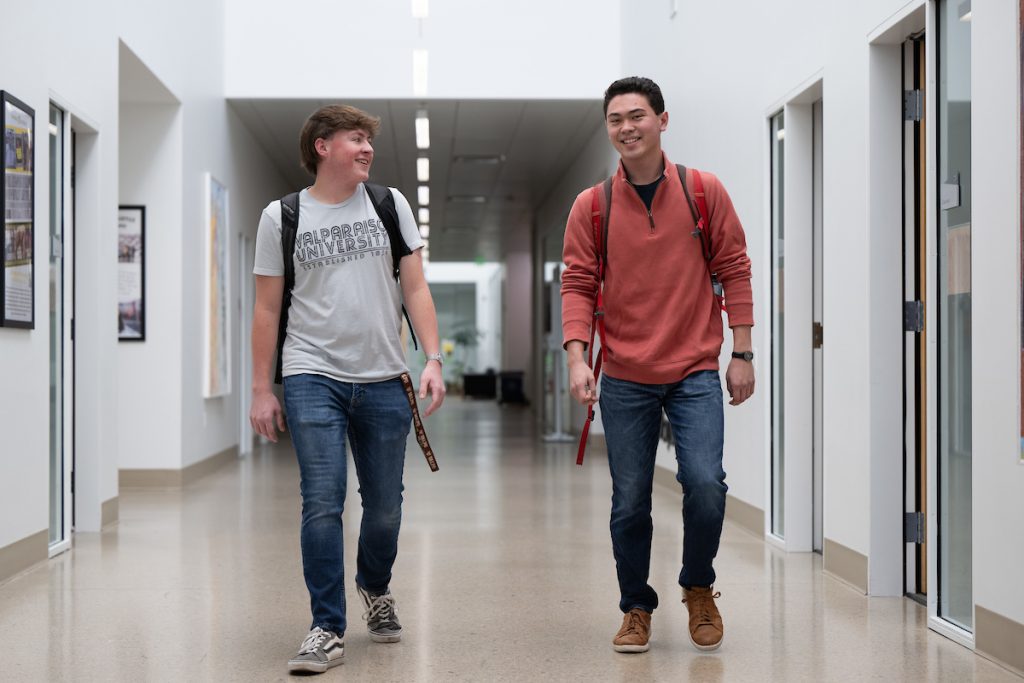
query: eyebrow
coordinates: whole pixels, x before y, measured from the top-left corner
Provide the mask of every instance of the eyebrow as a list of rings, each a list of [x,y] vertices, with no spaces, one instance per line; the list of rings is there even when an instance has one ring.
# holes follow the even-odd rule
[[[617,112],[610,112],[607,117],[629,115],[639,112],[645,112],[644,108],[636,108],[629,111],[624,114]]]

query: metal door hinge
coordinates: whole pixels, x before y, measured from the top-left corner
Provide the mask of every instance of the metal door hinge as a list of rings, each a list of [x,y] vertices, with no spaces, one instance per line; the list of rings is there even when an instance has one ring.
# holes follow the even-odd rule
[[[924,514],[920,512],[906,512],[904,520],[904,542],[908,543],[923,544],[925,539],[924,535],[925,529]]]
[[[812,349],[820,349],[823,345],[823,325],[819,322],[813,322],[812,327]]]
[[[923,302],[919,301],[908,301],[904,303],[904,331],[918,333],[922,332],[924,328],[924,317]]]
[[[923,90],[915,89],[917,90],[908,90],[904,91],[903,106],[903,116],[905,121],[920,121],[923,116]]]

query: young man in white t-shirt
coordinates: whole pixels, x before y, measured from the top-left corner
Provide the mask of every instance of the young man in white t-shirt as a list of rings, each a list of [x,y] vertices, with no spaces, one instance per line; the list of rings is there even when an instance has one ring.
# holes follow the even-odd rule
[[[347,485],[346,436],[353,452],[363,505],[355,582],[365,606],[371,640],[397,643],[402,632],[389,587],[401,520],[402,474],[412,411],[400,377],[407,371],[400,334],[403,301],[428,359],[419,384],[419,398],[432,397],[425,417],[438,409],[445,397],[435,309],[423,272],[420,235],[407,199],[392,187],[402,237],[412,253],[400,259],[398,282],[394,278],[390,239],[365,189],[374,155],[372,141],[379,128],[379,119],[351,106],[329,105],[313,113],[302,129],[300,144],[303,166],[316,177],[313,185],[301,191],[293,262],[295,275],[282,360],[285,408],[300,468],[302,500],[301,545],[304,575],[311,599],[312,625],[296,656],[289,661],[289,671],[323,672],[343,661],[346,623],[342,515]],[[265,208],[259,224],[255,264],[256,300],[252,336],[254,374],[251,419],[254,431],[276,443],[278,429],[284,432],[286,419],[271,386],[284,283],[280,200]]]

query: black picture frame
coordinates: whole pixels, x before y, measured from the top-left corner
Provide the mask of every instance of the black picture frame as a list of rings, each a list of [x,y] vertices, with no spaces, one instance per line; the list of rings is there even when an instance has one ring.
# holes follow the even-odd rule
[[[0,91],[0,128],[3,132],[3,169],[0,175],[0,200],[3,206],[3,234],[0,264],[0,326],[14,328],[35,329],[35,294],[34,290],[35,250],[35,111],[23,102],[6,91]]]
[[[146,216],[145,205],[120,205],[118,211],[118,341],[142,342],[146,340],[145,243],[145,230]]]

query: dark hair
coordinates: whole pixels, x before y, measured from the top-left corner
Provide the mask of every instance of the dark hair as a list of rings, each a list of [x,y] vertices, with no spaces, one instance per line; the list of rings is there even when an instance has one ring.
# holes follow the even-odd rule
[[[313,113],[306,121],[300,134],[300,145],[301,163],[304,169],[315,177],[320,159],[315,147],[316,139],[328,139],[338,130],[364,130],[371,138],[376,136],[380,126],[380,118],[352,106],[335,104],[322,107]]]
[[[646,97],[655,114],[660,115],[665,111],[664,99],[660,87],[649,78],[634,76],[620,79],[612,83],[604,93],[604,112],[605,116],[611,99],[619,95],[637,93]]]

